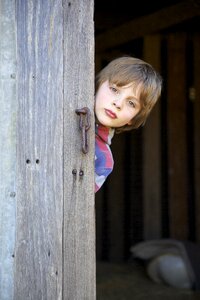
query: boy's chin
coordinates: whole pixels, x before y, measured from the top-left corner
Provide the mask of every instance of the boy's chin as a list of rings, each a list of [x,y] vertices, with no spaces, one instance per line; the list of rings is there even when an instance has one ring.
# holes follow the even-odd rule
[[[116,128],[121,128],[125,126],[131,126],[132,124],[132,122],[131,122],[124,124],[119,124],[117,125],[113,123],[115,122],[108,122],[108,121],[103,119],[102,117],[102,119],[98,119],[96,116],[95,119],[96,123],[109,128],[114,128],[118,129]]]
[[[96,120],[95,120],[97,124],[99,124],[103,126],[111,128],[112,126],[113,128],[112,124],[103,120],[100,120],[96,118]]]

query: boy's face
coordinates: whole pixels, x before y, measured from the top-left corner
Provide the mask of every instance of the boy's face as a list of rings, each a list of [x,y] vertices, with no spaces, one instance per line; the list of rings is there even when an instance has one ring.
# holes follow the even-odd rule
[[[98,120],[101,124],[105,126],[114,128],[121,127],[125,125],[131,125],[133,119],[137,114],[140,111],[141,107],[139,99],[140,93],[140,87],[134,90],[132,85],[122,86],[124,87],[118,87],[114,84],[109,83],[109,81],[105,81],[99,88],[96,95],[95,100],[95,113]]]

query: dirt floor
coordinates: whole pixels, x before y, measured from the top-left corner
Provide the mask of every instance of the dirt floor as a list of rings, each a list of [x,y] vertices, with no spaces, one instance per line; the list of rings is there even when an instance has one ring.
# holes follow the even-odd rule
[[[145,267],[134,261],[127,264],[116,264],[97,262],[97,300],[137,300],[200,300],[200,291],[194,291],[182,289],[179,289],[159,284],[154,283],[146,274]]]

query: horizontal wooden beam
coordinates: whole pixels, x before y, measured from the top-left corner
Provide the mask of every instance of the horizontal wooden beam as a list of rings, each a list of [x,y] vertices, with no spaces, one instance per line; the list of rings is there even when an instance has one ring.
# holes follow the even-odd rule
[[[196,0],[191,1],[184,1],[178,4],[159,10],[159,11],[143,17],[132,20],[98,35],[97,34],[96,41],[96,52],[98,53],[125,43],[148,34],[154,33],[192,18],[193,17],[200,15],[200,1]]]

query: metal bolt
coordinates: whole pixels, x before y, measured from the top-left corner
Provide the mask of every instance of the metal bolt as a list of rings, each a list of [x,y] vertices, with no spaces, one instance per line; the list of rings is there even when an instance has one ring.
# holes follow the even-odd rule
[[[80,177],[84,176],[84,171],[82,170],[80,170],[79,175],[80,176],[82,176]]]

